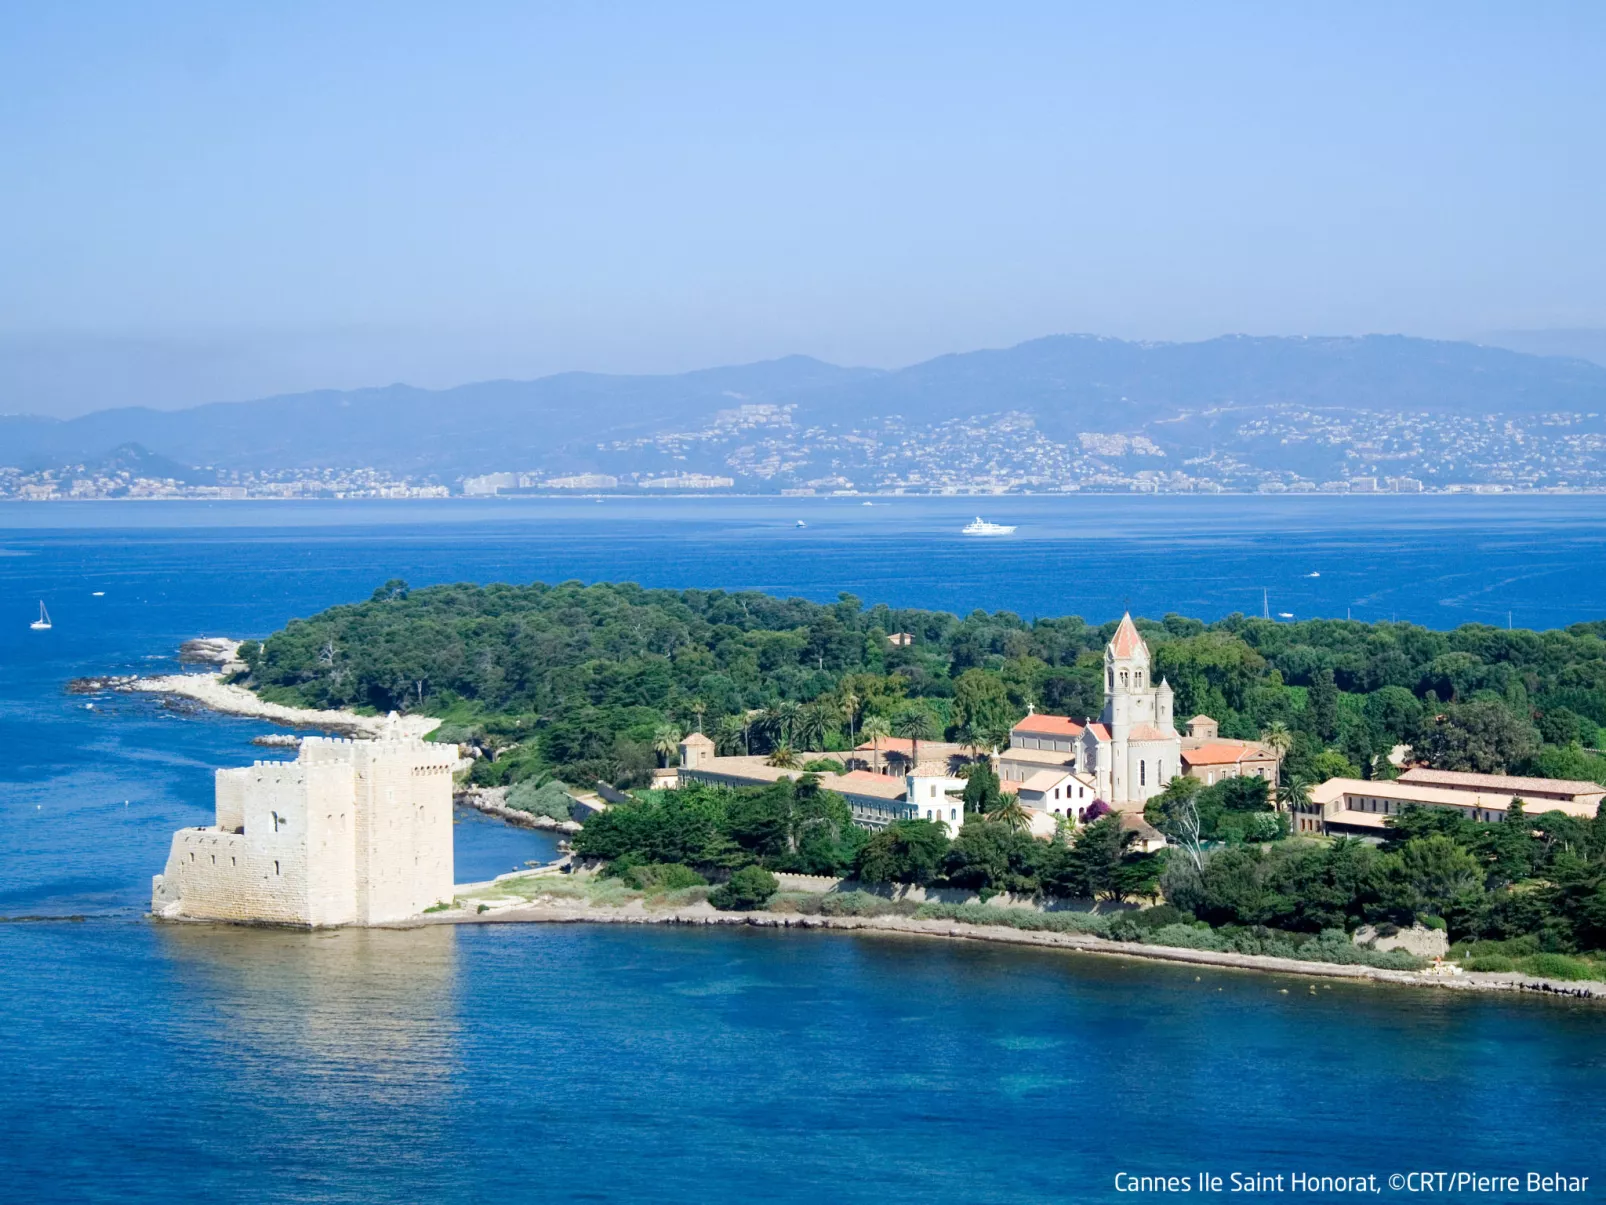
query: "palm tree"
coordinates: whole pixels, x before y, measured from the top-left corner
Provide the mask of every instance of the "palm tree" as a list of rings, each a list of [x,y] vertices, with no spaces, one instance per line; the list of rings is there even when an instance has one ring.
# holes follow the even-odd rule
[[[919,764],[918,747],[921,740],[932,740],[936,733],[936,726],[932,714],[923,708],[916,707],[908,709],[900,715],[892,727],[896,735],[911,740],[912,750],[911,769],[918,770]]]
[[[719,718],[714,727],[713,737],[718,751],[727,754],[740,751],[743,747],[745,733],[747,725],[743,718],[731,714]]]
[[[1270,722],[1260,733],[1260,741],[1274,752],[1278,760],[1279,771],[1283,760],[1293,743],[1293,735],[1285,723],[1279,720]]]
[[[989,821],[1005,824],[1012,832],[1024,832],[1030,829],[1030,820],[1017,795],[1004,794],[994,809],[985,815]]]
[[[766,760],[766,764],[773,767],[791,769],[797,768],[800,764],[798,757],[787,743],[783,742],[776,745]]]
[[[660,725],[655,729],[653,737],[653,748],[660,757],[662,766],[667,766],[670,757],[676,754],[682,735],[680,729],[672,724],[665,723]]]
[[[703,717],[707,710],[707,704],[700,699],[693,699],[690,704],[690,709],[693,713],[695,717],[696,727],[696,732],[702,732],[703,726]]]
[[[877,715],[872,715],[865,718],[859,732],[873,743],[875,772],[880,774],[880,758],[879,745],[880,741],[890,735],[891,728],[888,722],[884,717]]]
[[[830,724],[825,704],[817,702],[800,708],[798,714],[793,733],[798,746],[804,749],[816,749],[824,746],[827,730]]]
[[[861,701],[858,697],[850,688],[844,687],[840,699],[841,708],[849,725],[850,746],[858,743],[854,739],[857,710]]]
[[[1286,812],[1300,811],[1311,805],[1310,785],[1301,777],[1295,776],[1285,784],[1279,787],[1276,793],[1276,801],[1280,809]]]

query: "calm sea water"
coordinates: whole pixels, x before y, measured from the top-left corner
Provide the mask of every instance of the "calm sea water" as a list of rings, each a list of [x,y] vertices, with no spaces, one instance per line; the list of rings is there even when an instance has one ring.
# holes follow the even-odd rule
[[[882,938],[505,926],[399,933],[303,933],[153,925],[141,915],[173,829],[209,816],[211,770],[265,755],[248,741],[266,726],[124,699],[89,709],[59,688],[79,673],[168,667],[178,641],[200,633],[258,635],[324,606],[365,596],[380,581],[634,579],[650,585],[754,587],[826,600],[847,589],[872,602],[1108,619],[1127,601],[1139,613],[1257,611],[1265,587],[1274,611],[1453,624],[1470,620],[1546,627],[1606,615],[1600,551],[1606,499],[1147,499],[990,500],[980,513],[1022,529],[1005,541],[963,541],[954,531],[979,508],[971,501],[498,502],[481,505],[0,507],[0,915],[44,918],[0,925],[0,1199],[391,1201],[1114,1201],[1114,1173],[1564,1171],[1600,1187],[1606,1012],[1568,1003],[1480,999]],[[456,827],[459,878],[481,878],[551,852],[549,839],[469,816]],[[57,622],[50,634],[27,631],[41,597]]]

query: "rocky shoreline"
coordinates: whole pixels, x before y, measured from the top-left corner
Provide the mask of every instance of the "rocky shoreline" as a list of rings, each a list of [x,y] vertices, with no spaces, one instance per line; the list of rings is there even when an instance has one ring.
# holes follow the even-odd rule
[[[764,912],[720,912],[707,905],[654,911],[638,906],[613,908],[569,907],[536,904],[501,908],[483,913],[446,912],[391,927],[407,928],[430,924],[475,924],[520,923],[728,926],[877,933],[1059,949],[1091,954],[1313,978],[1363,980],[1405,986],[1481,992],[1510,992],[1606,1002],[1606,983],[1542,979],[1517,973],[1473,973],[1451,974],[1387,970],[1379,968],[1118,942],[1083,934],[1059,933],[899,917],[834,917]]]
[[[534,814],[506,806],[503,802],[506,795],[506,788],[471,788],[454,794],[454,803],[468,807],[487,815],[494,816],[515,827],[553,831],[571,834],[581,831],[581,824],[573,820],[557,820],[547,816]]]

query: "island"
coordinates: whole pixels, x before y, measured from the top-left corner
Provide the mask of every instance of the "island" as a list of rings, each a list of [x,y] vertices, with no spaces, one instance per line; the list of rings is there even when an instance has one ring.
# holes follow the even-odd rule
[[[242,645],[221,685],[274,707],[375,718],[391,713],[462,756],[458,790],[555,823],[583,820],[563,866],[457,892],[432,920],[538,913],[685,920],[691,914],[999,929],[1116,945],[1459,980],[1593,985],[1606,979],[1606,760],[1596,751],[1606,711],[1606,623],[1538,633],[1470,624],[1446,633],[1399,623],[1119,617],[1108,622],[869,607],[849,594],[828,605],[749,592],[648,590],[631,584],[450,585],[415,590],[396,579],[362,603],[334,608]]]

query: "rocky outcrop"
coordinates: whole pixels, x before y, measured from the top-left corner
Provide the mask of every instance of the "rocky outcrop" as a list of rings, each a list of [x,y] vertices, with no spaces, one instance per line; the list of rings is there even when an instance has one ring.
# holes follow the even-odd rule
[[[1442,959],[1448,955],[1449,943],[1445,930],[1429,928],[1420,924],[1403,929],[1390,925],[1375,927],[1368,925],[1361,926],[1353,936],[1354,944],[1383,952],[1399,950],[1427,959]]]

